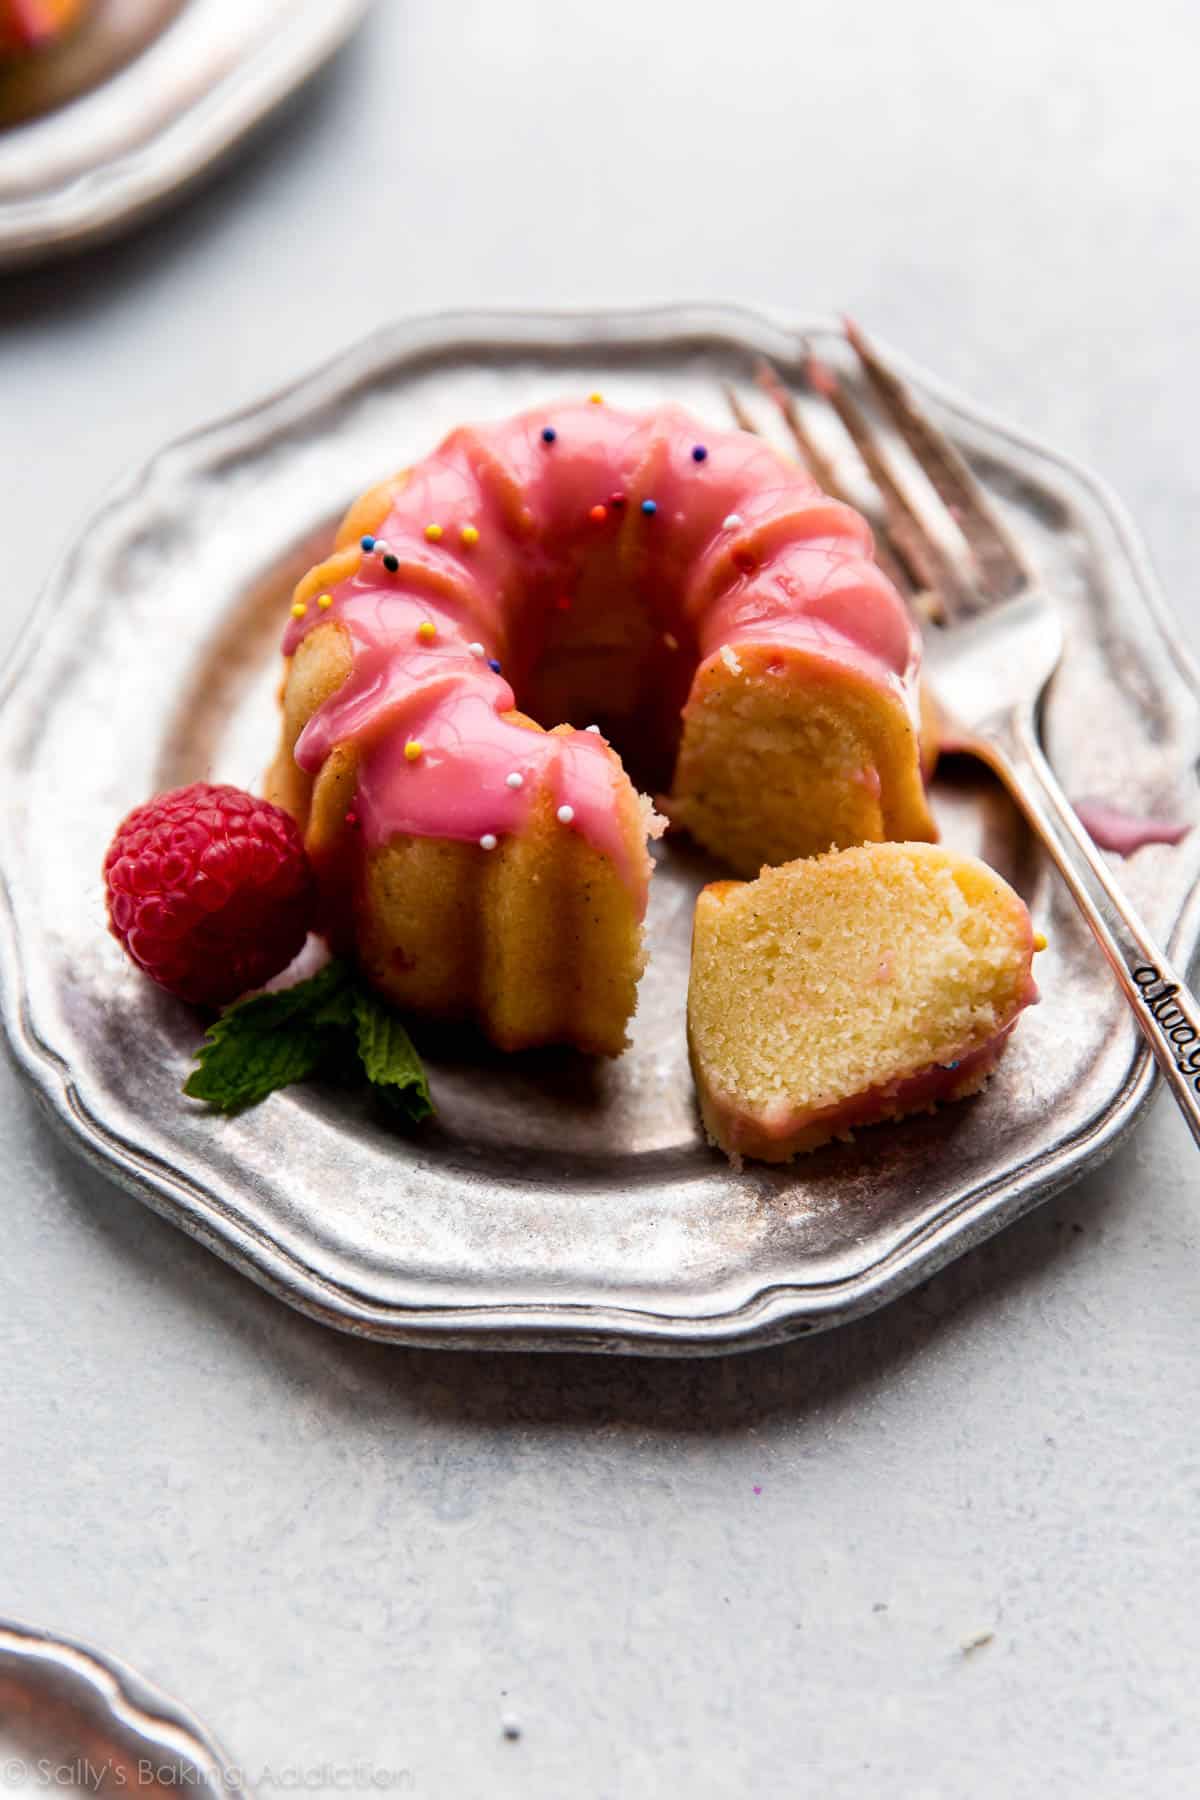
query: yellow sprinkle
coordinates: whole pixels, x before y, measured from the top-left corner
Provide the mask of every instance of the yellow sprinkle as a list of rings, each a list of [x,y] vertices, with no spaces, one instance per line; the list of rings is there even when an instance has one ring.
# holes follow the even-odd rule
[[[404,753],[406,760],[410,762],[417,762],[423,754],[423,746],[419,740],[410,740],[405,743]]]
[[[463,526],[460,534],[462,543],[469,547],[478,543],[480,534],[476,526],[467,524]]]
[[[443,535],[443,529],[439,524],[433,523],[429,523],[425,528],[424,534],[427,541],[435,542],[441,539]]]
[[[307,603],[298,601],[291,606],[291,613],[294,618],[299,618],[304,617],[307,611]]]
[[[437,635],[436,625],[429,621],[424,621],[418,626],[416,635],[420,641],[427,643],[434,641]]]
[[[594,391],[589,396],[590,404],[599,405],[603,403],[603,396],[599,391]]]
[[[1033,942],[1033,949],[1035,953],[1040,952],[1046,949],[1048,944],[1048,940],[1045,934],[1040,931],[1034,933]]]
[[[324,594],[318,597],[317,604],[319,609],[323,610],[327,610],[332,607],[333,601],[332,596],[328,594]]]

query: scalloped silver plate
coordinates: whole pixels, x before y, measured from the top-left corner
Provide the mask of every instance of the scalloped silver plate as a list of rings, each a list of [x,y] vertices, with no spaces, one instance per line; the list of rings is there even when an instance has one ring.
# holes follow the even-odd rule
[[[0,1620],[0,1783],[7,1794],[21,1797],[39,1792],[81,1791],[106,1797],[121,1791],[161,1800],[182,1791],[204,1800],[228,1800],[247,1791],[238,1772],[198,1719],[123,1664],[91,1648],[10,1621]]]
[[[446,1037],[423,1037],[440,1119],[416,1138],[395,1134],[356,1096],[296,1089],[235,1120],[214,1119],[179,1095],[199,1023],[134,973],[104,929],[100,861],[116,820],[153,790],[203,776],[254,783],[272,749],[279,638],[290,583],[320,549],[339,510],[367,483],[431,447],[455,422],[598,386],[625,405],[677,400],[721,424],[720,381],[748,382],[758,355],[798,378],[802,332],[766,318],[722,308],[581,316],[451,316],[405,323],[362,345],[292,389],[165,450],[107,503],[57,571],[7,679],[0,758],[16,771],[0,821],[0,954],[6,1026],[20,1067],[83,1151],[163,1214],[306,1313],[351,1331],[411,1343],[702,1353],[766,1343],[852,1317],[884,1302],[1069,1181],[1112,1148],[1151,1092],[1152,1068],[1101,961],[1001,792],[972,764],[940,774],[934,798],[948,841],[982,853],[1020,887],[1052,940],[1038,967],[1044,1002],[1025,1018],[990,1088],[974,1102],[860,1135],[784,1169],[731,1168],[705,1145],[695,1115],[683,1030],[692,897],[717,870],[683,847],[665,848],[653,886],[650,958],[629,1053],[602,1065],[560,1053],[506,1058]],[[1086,473],[985,418],[910,368],[907,372],[1034,550],[1067,613],[1070,649],[1045,714],[1048,750],[1067,787],[1196,821],[1199,690],[1130,528],[1112,498]],[[1176,845],[1145,848],[1124,866],[1133,898],[1186,962],[1200,932],[1200,831]],[[818,322],[802,333],[837,359],[837,330]]]
[[[153,210],[224,156],[335,52],[365,14],[366,0],[184,0],[177,14],[133,56],[100,82],[40,115],[0,132],[0,267],[26,263],[115,233]],[[76,61],[90,82],[97,57],[88,56],[87,34],[133,40],[136,29],[129,0],[93,0],[98,13],[119,12],[122,18],[83,20],[77,43],[45,55]]]

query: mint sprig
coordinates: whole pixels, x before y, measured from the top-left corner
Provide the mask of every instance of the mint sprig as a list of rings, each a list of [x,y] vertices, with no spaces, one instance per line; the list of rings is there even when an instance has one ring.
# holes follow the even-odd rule
[[[209,1028],[183,1092],[229,1115],[258,1103],[276,1090],[320,1072],[347,1081],[365,1081],[387,1098],[390,1109],[415,1124],[434,1112],[423,1066],[401,1021],[346,963],[334,960],[309,979],[280,992],[261,995],[233,1005]]]
[[[364,1073],[372,1086],[386,1094],[390,1104],[398,1107],[414,1122],[419,1122],[434,1112],[422,1064],[407,1032],[397,1016],[372,990],[359,986],[354,996],[354,1015],[357,1051]]]

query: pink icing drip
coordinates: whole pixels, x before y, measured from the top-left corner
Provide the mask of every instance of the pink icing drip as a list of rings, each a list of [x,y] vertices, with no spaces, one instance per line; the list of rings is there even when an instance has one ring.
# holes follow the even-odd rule
[[[1191,829],[1190,824],[1131,814],[1101,799],[1085,798],[1074,803],[1076,813],[1084,827],[1098,847],[1125,856],[1148,844],[1178,844]]]
[[[630,859],[619,828],[616,767],[600,737],[585,733],[542,735],[506,719],[522,682],[538,661],[557,596],[572,593],[581,578],[634,588],[661,628],[687,639],[694,619],[703,659],[742,642],[779,644],[854,670],[916,708],[917,635],[897,594],[870,559],[870,531],[857,513],[822,494],[809,477],[759,438],[709,430],[676,407],[635,415],[604,406],[576,405],[537,410],[495,426],[459,429],[409,475],[376,534],[401,561],[390,575],[377,555],[364,555],[356,572],[331,589],[332,605],[291,621],[282,648],[290,656],[310,629],[334,620],[348,632],[354,657],[350,677],[311,719],[296,747],[300,767],[316,773],[336,744],[351,742],[359,749],[359,813],[368,844],[380,845],[399,832],[469,841],[519,830],[539,792],[574,810],[568,826],[614,861],[643,909],[648,869]],[[467,648],[473,641],[505,666],[499,676]],[[437,627],[430,645],[416,637],[425,620]],[[418,761],[404,758],[409,738],[423,746]],[[463,545],[462,526],[475,525],[479,542]],[[435,544],[423,535],[430,522],[443,528]]]

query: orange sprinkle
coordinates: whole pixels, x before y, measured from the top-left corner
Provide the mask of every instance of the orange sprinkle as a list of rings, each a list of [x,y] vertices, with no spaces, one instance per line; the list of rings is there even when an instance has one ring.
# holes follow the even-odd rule
[[[590,404],[599,405],[603,403],[603,395],[597,391],[593,391],[589,396]]]
[[[589,517],[595,522],[600,523],[606,521],[608,514],[608,510],[606,506],[602,504],[596,504],[590,510]]]

